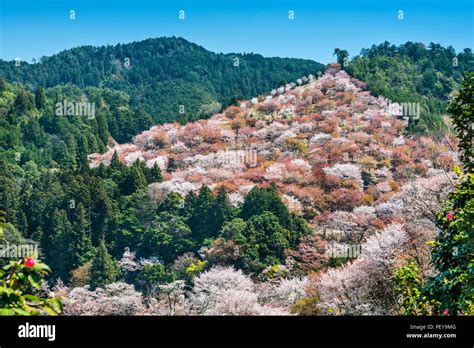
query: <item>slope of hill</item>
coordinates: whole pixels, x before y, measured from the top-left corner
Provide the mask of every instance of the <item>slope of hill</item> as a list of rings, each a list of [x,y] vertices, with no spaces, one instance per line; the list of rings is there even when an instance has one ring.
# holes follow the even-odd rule
[[[222,195],[222,185],[229,194],[229,201],[237,208],[237,217],[224,223],[217,234],[208,234],[199,253],[203,267],[212,267],[197,277],[196,283],[236,271],[232,268],[219,268],[230,265],[253,275],[256,298],[249,301],[255,305],[265,303],[280,309],[305,314],[387,315],[404,313],[400,305],[400,280],[393,275],[401,275],[409,266],[415,270],[417,279],[426,279],[433,273],[429,243],[436,235],[435,216],[442,206],[455,178],[452,172],[453,164],[457,162],[455,138],[448,134],[441,142],[429,137],[406,136],[407,122],[396,117],[392,103],[383,97],[375,97],[363,89],[367,86],[333,65],[319,79],[305,78],[298,81],[300,85],[272,91],[270,95],[260,96],[231,107],[209,119],[183,125],[172,123],[156,126],[136,136],[131,144],[110,143],[108,152],[89,156],[91,167],[103,172],[109,163],[116,169],[120,161],[133,167],[158,165],[164,172],[164,181],[148,184],[147,197],[161,206],[180,205],[180,197],[185,196],[183,214],[196,202],[201,202],[197,211],[200,228],[211,231],[212,222],[205,222],[213,195],[206,187],[219,192],[215,201],[226,202]],[[277,192],[292,214],[292,222],[284,226],[285,211],[274,198]],[[243,305],[244,300],[236,293],[225,293],[230,300]],[[209,313],[228,313],[216,304]],[[299,216],[310,223],[312,232],[308,232]],[[425,301],[423,311],[430,311],[435,306]],[[175,260],[174,267],[184,261],[188,254]],[[249,211],[258,213],[247,220]]]
[[[19,164],[23,164],[29,161],[34,161],[38,166],[57,167],[72,169],[82,165],[88,154],[106,149],[107,140],[110,135],[121,142],[129,141],[133,136],[154,124],[150,116],[140,107],[132,109],[129,104],[129,96],[122,92],[106,88],[88,87],[82,89],[78,87],[69,85],[52,87],[45,90],[41,88],[37,89],[35,93],[30,92],[24,85],[16,83],[6,83],[0,76],[0,159]],[[75,105],[93,105],[90,110],[91,114],[64,114],[57,109],[71,103]]]
[[[436,232],[433,220],[451,186],[451,168],[456,160],[454,138],[449,134],[441,141],[428,137],[409,136],[405,132],[408,123],[395,115],[394,105],[382,96],[375,97],[363,89],[367,86],[333,65],[319,79],[307,75],[294,83],[232,106],[208,119],[182,125],[176,122],[156,126],[136,136],[132,143],[119,144],[109,137],[107,151],[89,155],[89,165],[73,169],[65,159],[57,158],[65,166],[54,170],[36,164],[34,158],[0,161],[1,183],[0,210],[5,212],[6,220],[17,225],[22,235],[38,243],[53,271],[53,280],[59,277],[72,286],[65,293],[65,314],[121,314],[123,306],[134,310],[126,313],[181,314],[295,314],[401,314],[397,284],[393,274],[408,260],[416,259],[420,277],[424,280],[433,270],[428,243]],[[107,132],[96,135],[94,123],[102,119],[53,118],[64,122],[57,133],[37,133],[38,127],[52,126],[40,113],[49,113],[56,94],[52,88],[34,98],[15,84],[4,84],[1,102],[6,128],[2,133],[3,138],[21,145],[25,138],[34,155],[47,157],[41,150],[46,140],[58,154],[66,153],[57,138],[77,133],[78,141],[90,134],[105,144]],[[111,121],[117,111],[130,111],[121,93],[91,89],[82,98],[94,100],[106,109],[117,109],[100,121]],[[171,310],[167,296],[146,300],[158,288],[179,293],[179,300]],[[207,296],[209,283],[226,287],[226,291],[210,305]],[[24,119],[35,119],[40,123],[23,133]],[[77,97],[81,90],[68,91],[58,87],[58,92]],[[76,154],[85,154],[85,141],[80,141]],[[121,272],[117,271],[117,261],[122,255]],[[106,304],[120,303],[112,310]],[[33,139],[36,133],[47,139]],[[227,282],[236,285],[229,291]],[[143,303],[155,303],[145,309]]]
[[[141,159],[150,167],[158,163],[162,170],[167,170],[166,181],[149,187],[152,194],[162,197],[173,190],[184,194],[203,185],[213,188],[225,185],[231,192],[235,203],[241,202],[244,196],[253,186],[273,182],[277,183],[287,203],[292,210],[310,219],[324,211],[344,210],[349,211],[361,205],[370,205],[387,201],[406,182],[418,177],[427,177],[452,169],[455,157],[450,147],[456,142],[451,138],[447,138],[451,143],[440,144],[427,137],[417,138],[403,136],[407,123],[390,113],[394,110],[387,99],[373,96],[364,90],[365,84],[352,78],[345,72],[333,67],[320,78],[294,88],[275,90],[269,95],[242,102],[209,119],[183,125],[172,123],[156,126],[136,136],[131,144],[117,145],[105,153],[90,155],[93,167],[101,162],[108,163],[116,150],[121,160],[129,164]]]
[[[227,104],[232,97],[248,98],[269,90],[283,81],[291,81],[300,76],[322,70],[325,66],[311,60],[283,58],[265,58],[257,54],[216,54],[184,39],[172,37],[151,39],[132,43],[98,47],[86,46],[74,48],[49,57],[44,57],[36,64],[21,63],[18,68],[14,62],[0,61],[0,73],[9,81],[21,82],[32,87],[51,87],[61,84],[72,84],[82,87],[90,86],[107,87],[129,93],[132,106],[140,105],[153,115],[155,122],[186,121],[206,117],[220,109],[220,104]]]
[[[346,66],[347,71],[353,76],[367,83],[369,89],[375,96],[382,95],[395,102],[417,102],[421,104],[421,117],[419,122],[410,124],[410,131],[418,133],[429,131],[433,134],[446,129],[441,117],[445,112],[450,94],[459,87],[463,76],[463,72],[474,71],[474,56],[471,48],[466,48],[461,52],[456,52],[454,48],[450,46],[446,48],[432,42],[427,46],[421,43],[411,42],[396,46],[387,42],[378,45],[374,45],[368,49],[363,49],[360,54],[352,59]]]

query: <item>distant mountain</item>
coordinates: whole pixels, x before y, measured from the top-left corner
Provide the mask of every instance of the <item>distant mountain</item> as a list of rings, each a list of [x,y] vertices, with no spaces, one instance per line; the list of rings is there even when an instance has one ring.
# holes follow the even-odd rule
[[[40,86],[51,87],[62,84],[71,84],[79,86],[107,87],[128,93],[131,98],[131,106],[141,106],[152,115],[154,122],[177,121],[187,121],[206,117],[219,110],[220,104],[228,104],[231,98],[249,98],[267,91],[275,86],[324,69],[324,65],[311,60],[284,58],[266,58],[257,54],[219,54],[211,52],[182,38],[171,37],[150,39],[138,42],[97,47],[83,46],[63,51],[50,57],[42,57],[39,63],[31,64],[22,62],[18,68],[14,62],[0,61],[0,75],[10,82],[20,82],[33,88]]]

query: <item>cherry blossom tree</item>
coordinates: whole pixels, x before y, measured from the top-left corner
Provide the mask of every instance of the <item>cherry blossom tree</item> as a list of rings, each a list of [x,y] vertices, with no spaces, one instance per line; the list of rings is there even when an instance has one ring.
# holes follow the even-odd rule
[[[319,307],[327,314],[347,314],[360,315],[375,314],[384,315],[396,313],[396,297],[394,293],[395,286],[392,275],[397,263],[397,259],[401,254],[406,246],[408,238],[402,224],[392,224],[382,231],[373,235],[363,244],[361,256],[351,263],[341,268],[328,269],[317,281],[317,286],[320,298]]]
[[[193,288],[192,293],[190,296],[191,305],[195,312],[199,314],[212,314],[212,311],[218,301],[221,294],[225,291],[229,290],[245,292],[252,292],[254,285],[251,279],[247,276],[243,274],[241,270],[236,270],[232,267],[215,266],[207,271],[202,273],[193,279]]]
[[[327,243],[316,235],[303,236],[296,250],[289,252],[289,257],[292,261],[293,268],[295,272],[305,274],[310,271],[316,271],[323,268],[328,259],[326,252]]]
[[[64,315],[104,315],[108,316],[113,315],[142,315],[147,313],[147,309],[144,304],[142,294],[136,291],[133,286],[122,282],[107,284],[104,288],[98,288],[93,291],[89,290],[88,286],[79,288],[75,288],[70,291],[64,299]]]

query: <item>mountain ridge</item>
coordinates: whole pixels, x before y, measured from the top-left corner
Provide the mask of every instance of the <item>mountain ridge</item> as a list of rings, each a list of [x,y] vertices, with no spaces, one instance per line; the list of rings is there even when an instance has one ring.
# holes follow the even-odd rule
[[[167,38],[163,37],[123,44],[100,46],[82,46],[67,50],[43,59],[40,63],[33,64],[21,63],[17,68],[13,62],[0,61],[0,73],[10,82],[15,81],[34,87],[51,87],[61,84],[72,84],[81,87],[91,86],[98,87],[106,87],[125,92],[130,95],[132,107],[143,106],[146,111],[153,114],[155,123],[178,120],[186,121],[194,119],[207,117],[209,112],[201,108],[206,105],[217,110],[217,103],[227,104],[232,97],[250,97],[268,90],[281,81],[293,80],[299,76],[323,70],[324,65],[310,60],[277,57],[267,58],[257,54],[225,54],[208,51],[203,47],[182,38],[171,37]],[[179,108],[184,105],[184,112]]]

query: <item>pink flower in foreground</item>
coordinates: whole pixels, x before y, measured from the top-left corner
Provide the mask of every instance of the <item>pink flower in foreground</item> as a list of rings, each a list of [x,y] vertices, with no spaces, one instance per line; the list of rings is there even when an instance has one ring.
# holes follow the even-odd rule
[[[449,310],[447,309],[446,308],[443,312],[444,315],[447,316],[449,315]]]
[[[25,259],[25,266],[28,267],[33,267],[35,264],[36,263],[33,257],[29,257]]]
[[[450,212],[450,213],[447,214],[447,218],[449,222],[450,221],[453,220],[454,216],[454,214]]]

